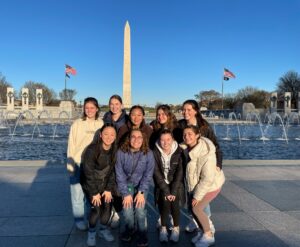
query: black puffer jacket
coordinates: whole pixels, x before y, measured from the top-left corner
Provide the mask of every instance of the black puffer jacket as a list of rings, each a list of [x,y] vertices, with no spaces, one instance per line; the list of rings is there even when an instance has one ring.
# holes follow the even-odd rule
[[[205,137],[211,140],[215,146],[216,148],[216,153],[217,165],[221,170],[222,168],[223,155],[219,145],[216,137],[213,130],[211,128],[209,124],[207,123],[208,125],[204,127],[198,126],[199,127],[200,127],[201,136]],[[179,143],[183,142],[183,130],[187,125],[187,121],[184,119],[183,119],[178,122],[178,123],[182,133],[178,136],[180,137],[175,140]]]
[[[182,205],[184,204],[185,200],[184,190],[183,175],[183,153],[182,149],[178,146],[175,152],[172,154],[170,162],[170,169],[168,174],[168,178],[169,184],[166,183],[165,180],[161,155],[159,149],[155,146],[153,152],[155,160],[154,181],[155,185],[155,189],[154,193],[156,203],[160,194],[162,190],[165,196],[174,195],[178,197]]]
[[[117,131],[118,133],[118,131],[122,126],[126,124],[129,119],[129,116],[127,115],[125,110],[123,109],[122,108],[122,113],[117,121],[113,121],[112,116],[112,112],[110,111],[106,112],[103,117],[104,124],[105,123],[110,123],[114,125]]]
[[[82,165],[83,171],[81,175],[81,181],[82,187],[84,191],[90,198],[95,195],[99,193],[101,194],[105,191],[109,191],[113,194],[116,194],[116,188],[115,168],[114,170],[115,162],[115,152],[114,147],[107,151],[102,148],[102,143],[96,144],[90,144],[85,151],[82,161]]]

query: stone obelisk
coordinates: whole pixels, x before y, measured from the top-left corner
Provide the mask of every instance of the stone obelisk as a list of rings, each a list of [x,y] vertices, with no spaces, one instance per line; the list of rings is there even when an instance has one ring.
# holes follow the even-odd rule
[[[125,108],[130,108],[131,106],[131,54],[130,35],[130,27],[128,21],[126,21],[124,32],[124,54],[123,73],[123,104]]]

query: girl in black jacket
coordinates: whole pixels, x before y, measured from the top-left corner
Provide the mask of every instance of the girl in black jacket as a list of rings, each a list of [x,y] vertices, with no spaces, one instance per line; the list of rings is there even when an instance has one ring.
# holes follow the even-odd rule
[[[171,241],[177,242],[179,239],[179,225],[180,209],[179,202],[183,200],[184,196],[183,181],[182,152],[182,151],[173,137],[172,131],[165,129],[160,132],[159,140],[156,142],[154,150],[153,149],[156,164],[155,165],[154,177],[155,187],[155,198],[159,208],[161,219],[160,242],[168,242],[168,234],[166,226],[169,215],[171,212],[174,224],[170,238]]]
[[[84,153],[83,160],[83,171],[81,181],[83,189],[91,205],[91,209],[89,219],[89,226],[87,246],[96,246],[96,225],[99,218],[102,225],[106,225],[110,219],[112,204],[112,194],[116,188],[115,173],[114,169],[116,148],[115,146],[116,134],[116,128],[111,124],[105,124],[100,130],[100,138],[98,143],[93,143],[88,146]],[[109,241],[113,241],[114,240],[108,229],[106,228],[99,232],[99,236],[104,238]],[[110,233],[110,238],[107,237]]]

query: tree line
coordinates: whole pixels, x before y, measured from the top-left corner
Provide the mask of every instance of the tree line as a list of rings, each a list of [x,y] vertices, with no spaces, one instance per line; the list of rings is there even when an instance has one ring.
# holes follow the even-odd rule
[[[248,86],[233,94],[226,94],[223,99],[224,109],[233,109],[244,103],[253,103],[256,108],[268,108],[270,104],[270,95],[271,93],[264,90],[260,90],[254,87]],[[29,88],[29,104],[35,104],[36,100],[36,89],[43,89],[43,102],[47,105],[57,105],[61,99],[74,100],[74,98],[77,93],[75,89],[68,89],[60,91],[58,97],[55,91],[42,82],[26,81],[22,87],[23,88]],[[278,107],[283,106],[284,100],[284,92],[291,92],[291,104],[292,108],[297,108],[298,91],[300,93],[300,76],[297,72],[290,70],[278,79],[276,90],[278,94]],[[201,91],[197,94],[194,95],[195,99],[199,102],[200,106],[206,107],[210,110],[222,109],[222,95],[218,92],[214,90],[209,90],[207,91]],[[5,76],[0,71],[0,103],[6,103],[7,99],[7,87],[12,87],[11,83],[7,81]],[[174,112],[178,112],[181,108],[181,105],[174,105],[170,104],[171,108]],[[21,88],[19,92],[15,91],[15,99],[21,99]],[[159,101],[156,105],[161,104]]]
[[[245,103],[253,103],[256,108],[269,108],[270,104],[271,93],[264,90],[260,90],[254,87],[248,86],[239,90],[234,94],[226,94],[223,99],[224,109],[233,109]],[[278,107],[283,109],[284,101],[284,92],[291,92],[291,108],[297,108],[298,91],[300,93],[300,76],[297,72],[293,71],[289,71],[279,78],[277,85],[276,91],[278,95]],[[205,91],[201,91],[197,94],[194,95],[196,100],[198,100],[200,105],[206,107],[210,110],[216,110],[222,108],[222,95],[218,92],[214,90],[209,90]]]
[[[36,89],[42,89],[43,91],[43,100],[44,104],[49,105],[58,105],[61,99],[74,101],[74,98],[77,93],[75,89],[64,89],[57,95],[55,91],[47,86],[46,84],[42,82],[26,81],[19,91],[14,90],[14,95],[15,99],[21,99],[22,95],[22,88],[28,88],[29,94],[29,104],[33,104],[32,105],[36,103]],[[13,87],[11,83],[7,81],[5,76],[0,72],[0,103],[7,103],[7,87]]]

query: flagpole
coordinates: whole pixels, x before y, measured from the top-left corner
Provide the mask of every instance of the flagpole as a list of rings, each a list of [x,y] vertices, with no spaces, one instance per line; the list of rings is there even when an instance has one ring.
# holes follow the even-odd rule
[[[222,71],[222,111],[224,106],[224,104],[223,106],[224,102],[224,68]]]
[[[64,96],[64,100],[66,100],[66,86],[67,78],[66,80],[67,77],[65,73],[65,83]]]

